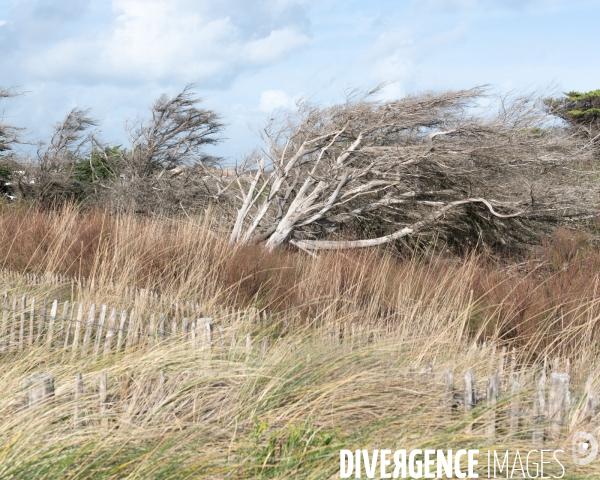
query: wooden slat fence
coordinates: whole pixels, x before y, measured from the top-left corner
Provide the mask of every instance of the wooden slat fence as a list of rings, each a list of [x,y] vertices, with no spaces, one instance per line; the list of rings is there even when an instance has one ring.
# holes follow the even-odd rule
[[[223,328],[225,318],[230,317],[227,325],[240,325],[249,318],[254,322],[266,319],[266,313],[253,309],[246,311],[223,310],[215,317],[203,316],[197,303],[192,301],[185,302],[163,297],[157,293],[128,287],[125,301],[159,307],[152,311],[146,307],[144,319],[134,308],[123,310],[101,305],[66,302],[44,298],[30,298],[25,294],[2,294],[0,314],[0,353],[18,352],[37,345],[60,349],[72,359],[84,356],[106,356],[134,348],[151,348],[163,342],[182,342],[194,352],[203,351],[226,353],[234,350],[248,362],[266,358],[271,347],[267,337],[255,339],[251,332]],[[561,362],[557,358],[534,371],[516,365],[515,352],[502,347],[499,352],[483,344],[480,351],[489,353],[489,371],[493,373],[479,387],[474,369],[469,369],[458,378],[451,369],[436,374],[433,364],[409,367],[406,375],[432,384],[432,392],[437,391],[449,415],[461,415],[465,420],[465,433],[482,432],[491,437],[501,435],[529,435],[535,444],[561,437],[573,426],[589,424],[596,417],[595,377],[590,375],[583,391],[574,397],[571,390],[568,360]],[[326,323],[306,319],[306,325],[314,326],[324,344],[351,351],[386,338],[389,332],[384,328],[352,323]],[[29,392],[26,404],[32,408],[53,395],[54,381],[49,374],[37,374],[23,381],[23,388]],[[74,283],[76,279],[54,274],[41,275],[25,274],[27,285],[47,283]],[[110,378],[102,374],[99,387],[99,412],[102,417],[108,413],[107,389]],[[84,397],[84,377],[79,373],[75,379],[74,401]],[[76,401],[72,419],[75,425],[82,422]],[[77,283],[86,288],[93,288],[93,282],[81,278]],[[175,316],[160,312],[161,308],[176,312]],[[10,272],[2,272],[6,276],[15,276]],[[315,361],[308,355],[305,362]],[[186,310],[188,316],[178,316]]]
[[[582,428],[594,421],[597,406],[591,376],[576,404],[572,401],[569,383],[569,374],[551,371],[547,378],[544,371],[540,373],[533,391],[523,389],[520,380],[521,376],[517,373],[511,375],[512,381],[507,392],[498,387],[502,383],[497,368],[487,380],[485,393],[478,394],[474,370],[470,369],[465,373],[461,391],[455,387],[453,371],[447,370],[437,378],[428,365],[418,373],[413,368],[405,373],[419,383],[427,382],[433,388],[432,393],[437,389],[440,400],[450,416],[464,421],[466,434],[483,433],[488,437],[519,436],[522,440],[531,439],[536,447],[547,441],[556,441],[565,438],[571,428]],[[106,372],[100,372],[99,387],[84,384],[84,377],[80,372],[74,377],[73,410],[73,425],[78,426],[83,425],[81,399],[96,395],[97,415],[101,426],[109,426],[109,419],[117,414],[110,406],[120,400],[108,397],[110,382],[124,381],[114,377],[109,377]],[[22,383],[24,392],[22,407],[35,408],[41,404],[53,401],[55,388],[53,375],[47,373],[38,373],[24,379]],[[144,398],[144,404],[151,408],[154,401],[159,404],[164,395],[162,391],[166,381],[164,373],[160,370],[153,385],[151,398]],[[256,353],[258,358],[262,357],[262,347],[254,347],[248,336],[246,344],[246,354]],[[121,385],[117,385],[117,391],[127,391]],[[90,401],[85,406],[89,415]],[[310,356],[305,362],[311,363]]]
[[[195,313],[199,316],[188,318],[169,317],[164,313],[150,313],[143,316],[137,314],[136,309],[120,310],[103,305],[92,304],[87,306],[82,303],[65,301],[60,304],[58,300],[30,298],[25,294],[13,294],[12,298],[6,291],[0,298],[0,353],[18,351],[22,351],[31,346],[44,344],[48,347],[70,350],[73,356],[107,355],[135,347],[144,346],[151,347],[166,341],[189,342],[192,349],[214,344],[215,340],[213,317],[203,317],[199,309],[190,310],[191,315]],[[266,317],[266,312],[260,315],[256,309],[246,311],[230,309],[221,309],[218,317],[222,319],[229,318],[229,323],[238,323],[250,319],[253,323]],[[224,341],[221,333],[220,343]]]
[[[43,274],[33,273],[16,272],[4,269],[0,271],[0,277],[8,280],[10,284],[31,287],[39,286],[66,285],[85,291],[94,292],[97,287],[97,281],[93,278],[71,276],[49,272]],[[193,299],[176,299],[154,290],[127,285],[125,288],[124,299],[131,301],[142,301],[147,305],[152,307],[161,305],[166,307],[166,305],[197,310],[199,306],[198,302]],[[107,285],[114,290],[115,286],[113,282],[109,282]]]

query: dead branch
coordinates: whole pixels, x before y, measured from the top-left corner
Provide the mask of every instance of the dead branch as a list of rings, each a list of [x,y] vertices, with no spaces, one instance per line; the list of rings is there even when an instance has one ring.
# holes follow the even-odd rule
[[[0,115],[0,152],[6,151],[11,149],[11,145],[19,142],[20,137],[20,133],[23,129],[15,126],[3,123],[2,119],[4,115]],[[0,99],[16,97],[20,94],[11,88],[7,89],[0,86]]]
[[[478,224],[478,230],[497,231],[497,243],[505,242],[513,234],[498,233],[509,223],[515,231],[532,231],[523,223],[546,215],[558,222],[560,217],[589,211],[594,208],[594,190],[586,187],[590,180],[585,173],[585,153],[564,130],[550,126],[541,100],[531,95],[501,97],[496,101],[497,111],[478,107],[478,102],[489,95],[484,86],[468,90],[410,96],[397,101],[377,102],[370,95],[350,97],[345,103],[327,108],[301,102],[295,112],[273,118],[265,129],[265,163],[254,171],[250,162],[239,167],[234,189],[228,199],[239,206],[230,239],[231,243],[251,243],[262,240],[270,250],[290,243],[302,249],[354,248],[379,245],[425,231],[466,229],[467,224]],[[384,235],[352,241],[334,241],[322,239],[332,233],[341,232],[362,219],[390,231]]]

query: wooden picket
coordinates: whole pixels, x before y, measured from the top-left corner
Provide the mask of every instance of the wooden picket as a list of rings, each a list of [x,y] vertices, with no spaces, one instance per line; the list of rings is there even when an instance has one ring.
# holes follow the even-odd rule
[[[152,291],[127,286],[124,299],[127,309],[65,300],[61,309],[58,300],[32,296],[21,291],[3,291],[1,301],[0,354],[8,354],[42,345],[63,351],[63,359],[108,356],[132,349],[154,348],[166,342],[182,344],[200,358],[235,358],[250,364],[268,361],[272,343],[264,331],[270,322],[265,313],[252,308],[247,311],[218,309],[214,318],[205,316],[197,302],[174,300]],[[433,364],[411,365],[407,373],[423,382],[434,382],[439,377],[439,396],[449,406],[447,414],[458,415],[463,411],[466,433],[480,431],[489,436],[503,434],[518,435],[526,427],[535,444],[561,437],[570,424],[591,422],[597,409],[592,376],[587,381],[578,408],[574,409],[570,388],[570,359],[552,359],[550,369],[546,362],[533,373],[525,367],[517,368],[516,351],[505,346],[484,346],[480,351],[486,364],[489,356],[489,372],[478,386],[474,368],[467,368],[463,378],[448,368],[437,378]],[[351,321],[345,323],[318,318],[306,320],[306,324],[320,332],[321,340],[327,349],[341,347],[355,352],[387,337],[389,326],[379,329],[370,324]],[[101,377],[99,406],[103,425],[109,424],[108,378],[104,372]],[[79,373],[76,379],[74,424],[79,425],[83,422],[80,401],[83,395],[83,377]],[[49,275],[51,282],[71,282],[84,288],[94,288],[94,280],[79,279],[75,280],[57,275]],[[50,380],[35,377],[28,380],[27,388],[33,392],[37,381],[49,386]],[[41,282],[41,276],[29,275],[28,282]],[[305,358],[307,363],[318,361],[314,354]],[[39,392],[50,392],[50,387],[39,386]],[[286,331],[292,319],[286,319],[282,326]],[[32,399],[46,394],[34,393]],[[252,332],[245,331],[246,325],[250,325]],[[164,374],[160,373],[160,382],[164,382]]]
[[[540,379],[536,382],[533,396],[534,416],[530,416],[521,411],[525,398],[520,395],[522,391],[521,377],[512,365],[511,381],[504,382],[510,385],[510,407],[507,418],[498,414],[498,400],[502,394],[501,387],[502,383],[497,368],[487,380],[485,402],[481,402],[482,396],[477,395],[476,378],[473,368],[466,371],[464,378],[464,394],[458,396],[455,392],[454,375],[451,369],[446,369],[441,379],[440,399],[448,405],[450,416],[461,415],[455,408],[457,402],[464,404],[466,427],[466,433],[472,433],[480,427],[488,437],[496,436],[501,422],[505,422],[502,428],[511,435],[517,435],[523,419],[533,419],[532,439],[537,446],[547,439],[554,441],[566,433],[568,426],[567,420],[572,413],[577,416],[574,424],[589,422],[594,418],[596,405],[594,394],[592,375],[586,383],[581,410],[574,413],[570,411],[570,394],[569,375],[565,373],[550,372],[550,389],[546,391],[546,380],[544,371],[540,373]],[[82,374],[78,373],[75,378],[75,388],[73,400],[73,426],[78,427],[99,417],[99,425],[107,427],[115,416],[110,413],[111,405],[108,394],[109,388],[109,377],[106,371],[101,371],[99,381],[97,407],[93,407],[89,402],[85,403],[87,412],[91,408],[97,408],[98,417],[91,416],[89,421],[83,418],[84,383]],[[25,405],[32,409],[53,399],[55,388],[53,375],[47,373],[39,373],[23,379],[23,389],[28,395]],[[431,363],[419,370],[413,367],[408,369],[407,374],[416,381],[436,384]],[[148,406],[159,405],[164,397],[165,375],[163,371],[159,371],[153,394],[146,401]],[[252,337],[248,333],[245,347],[246,361],[261,361],[268,350],[268,342],[262,341],[260,347],[260,355],[253,355],[253,346]],[[235,331],[231,330],[229,348],[235,348]],[[116,310],[112,309],[109,323],[116,323]],[[204,326],[206,322],[193,322],[203,330],[208,331]],[[313,360],[310,354],[305,358],[308,366]],[[127,393],[127,388],[116,389]],[[548,425],[550,429],[545,431],[543,425]],[[130,382],[130,377],[124,381]]]

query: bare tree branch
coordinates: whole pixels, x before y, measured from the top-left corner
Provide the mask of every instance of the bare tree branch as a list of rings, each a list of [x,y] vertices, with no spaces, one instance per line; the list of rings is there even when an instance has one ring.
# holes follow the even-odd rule
[[[127,127],[131,148],[121,152],[120,169],[117,176],[119,180],[111,198],[112,205],[117,209],[132,209],[143,212],[178,210],[183,206],[188,210],[206,207],[210,197],[223,194],[222,179],[219,174],[211,172],[218,166],[219,159],[204,154],[205,146],[216,144],[221,140],[218,135],[224,126],[218,114],[211,110],[198,107],[203,100],[193,94],[193,85],[187,85],[180,93],[172,97],[163,94],[151,107],[151,118],[145,122],[140,120]],[[167,173],[175,168],[179,169],[176,175]]]
[[[489,202],[482,198],[471,198],[467,199],[451,202],[429,215],[425,218],[391,234],[378,238],[353,241],[334,241],[298,240],[294,241],[294,245],[306,250],[341,249],[360,248],[371,247],[381,245],[407,236],[418,232],[424,228],[433,225],[439,218],[452,209],[459,206],[471,203],[481,203],[485,205],[493,215],[499,218],[514,218],[522,215],[525,211],[521,211],[510,214],[499,214]]]
[[[0,152],[6,151],[11,149],[11,145],[18,142],[20,138],[20,132],[24,129],[3,123],[3,115],[0,115]],[[6,98],[11,98],[19,95],[20,94],[11,88],[6,89],[0,86],[0,100]]]
[[[396,101],[378,102],[368,95],[353,94],[345,103],[324,107],[301,102],[294,113],[275,116],[266,127],[264,136],[267,164],[256,172],[242,165],[238,170],[242,204],[238,209],[231,242],[249,243],[262,240],[270,250],[289,243],[305,249],[324,248],[328,245],[358,247],[386,243],[427,229],[444,228],[451,230],[465,228],[468,223],[485,225],[490,229],[504,228],[502,222],[513,222],[514,231],[532,231],[515,220],[532,221],[532,212],[559,220],[557,213],[589,212],[595,204],[593,190],[584,188],[591,180],[586,173],[586,154],[564,130],[550,126],[542,100],[531,95],[508,95],[496,99],[497,111],[478,106],[483,97],[493,98],[483,86],[468,90],[409,96]],[[375,239],[328,243],[323,238],[367,217],[371,223],[392,231]],[[516,205],[523,206],[518,212],[499,210]],[[237,204],[239,196],[232,192],[228,200]],[[499,234],[498,243],[506,242]]]

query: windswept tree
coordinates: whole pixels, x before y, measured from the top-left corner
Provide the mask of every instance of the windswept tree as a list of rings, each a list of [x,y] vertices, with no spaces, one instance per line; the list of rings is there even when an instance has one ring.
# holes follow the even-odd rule
[[[584,92],[573,91],[565,93],[563,97],[546,99],[546,104],[550,113],[561,118],[585,139],[586,143],[585,148],[594,147],[597,151],[600,144],[600,89],[592,91]]]
[[[14,193],[13,176],[14,171],[17,170],[17,165],[13,158],[9,154],[13,144],[19,141],[19,134],[23,129],[4,123],[1,115],[0,117],[0,198],[12,198]],[[18,94],[13,90],[0,87],[0,100],[13,97]]]
[[[221,185],[222,195],[230,195],[238,212],[229,238],[232,243],[264,242],[269,249],[291,244],[306,250],[370,247],[430,232],[450,238],[474,231],[481,241],[501,245],[513,240],[526,242],[543,226],[587,215],[596,206],[595,189],[585,189],[592,177],[578,166],[585,160],[564,130],[550,128],[543,101],[533,96],[507,96],[493,100],[485,88],[408,96],[396,101],[375,101],[376,89],[363,95],[351,94],[344,103],[325,107],[302,101],[294,112],[282,114],[271,120],[264,131],[264,154],[251,158],[238,169],[239,175],[235,182]],[[363,229],[361,238],[349,240],[331,237],[362,220],[374,227]]]
[[[548,105],[554,108],[553,112],[572,124],[586,125],[600,122],[600,89],[587,92],[581,92],[573,91],[565,93],[563,98],[553,98],[548,100]]]
[[[4,123],[3,120],[2,115],[0,115],[0,157],[5,152],[11,149],[11,145],[17,142],[19,138],[19,134],[23,129]],[[0,86],[0,100],[17,96],[18,94],[13,90],[4,88]]]
[[[199,204],[209,194],[203,179],[204,169],[216,166],[217,159],[206,155],[204,150],[207,145],[214,145],[220,141],[219,135],[224,125],[219,115],[213,111],[198,107],[203,100],[192,93],[193,85],[188,85],[178,94],[172,97],[163,94],[151,108],[151,118],[147,121],[139,120],[128,126],[127,131],[130,143],[130,149],[119,150],[120,160],[109,159],[110,152],[101,143],[97,142],[99,156],[104,155],[106,165],[118,165],[117,171],[113,172],[118,182],[104,181],[98,182],[110,192],[113,205],[117,208],[134,208],[146,211],[159,210],[185,204]],[[168,172],[177,167],[184,167],[176,178]]]
[[[90,129],[97,125],[97,121],[90,117],[88,109],[73,108],[65,117],[63,121],[56,124],[51,137],[48,143],[39,143],[37,151],[37,162],[26,165],[22,174],[17,179],[20,194],[24,197],[34,198],[42,205],[52,205],[58,202],[75,199],[81,196],[83,185],[74,178],[73,173],[80,158],[90,156],[92,149],[92,134]]]
[[[224,126],[219,117],[213,110],[199,108],[202,99],[192,94],[192,86],[188,85],[174,97],[163,95],[151,106],[151,118],[147,121],[139,120],[126,127],[131,145],[128,149],[105,144],[93,129],[98,124],[89,114],[89,109],[75,108],[68,113],[63,121],[56,124],[50,140],[39,144],[35,161],[26,162],[22,161],[18,173],[11,176],[18,188],[20,197],[33,199],[43,205],[52,205],[67,200],[98,202],[109,205],[115,210],[132,208],[147,213],[199,208],[206,205],[211,189],[206,182],[206,172],[217,164],[218,159],[205,155],[204,148],[220,141],[218,135]],[[17,138],[18,129],[0,123],[0,150],[7,150]],[[0,97],[13,96],[9,90],[0,90]]]

